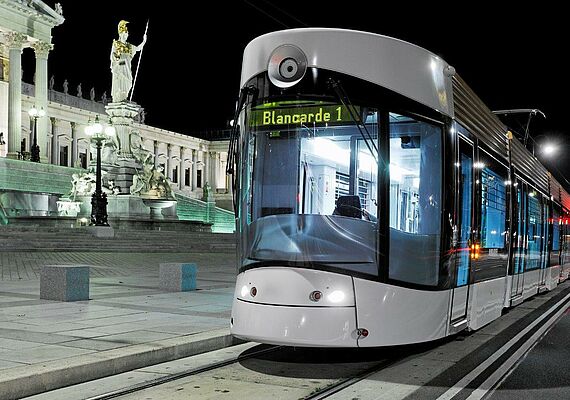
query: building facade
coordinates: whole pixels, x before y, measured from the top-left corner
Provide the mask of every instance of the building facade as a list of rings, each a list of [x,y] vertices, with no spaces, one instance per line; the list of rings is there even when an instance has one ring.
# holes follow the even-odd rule
[[[83,129],[98,116],[103,122],[109,118],[105,111],[106,95],[96,100],[93,92],[84,94],[75,89],[69,90],[67,82],[63,82],[63,91],[56,91],[53,77],[48,78],[47,62],[52,45],[51,40],[51,29],[64,22],[61,7],[57,4],[54,10],[40,1],[0,0],[0,130],[4,139],[0,149],[0,157],[28,160],[34,140],[34,120],[27,112],[32,108],[43,109],[47,115],[37,119],[36,141],[40,149],[40,163],[79,168],[88,168],[94,158],[94,151]],[[213,189],[218,206],[231,209],[231,195],[229,191],[229,182],[225,174],[228,141],[210,141],[150,126],[145,123],[145,114],[143,110],[132,127],[142,141],[137,144],[152,152],[155,165],[163,167],[164,175],[171,181],[173,190],[192,198],[202,198],[203,187],[207,184]],[[33,49],[35,56],[35,84],[22,82],[21,54],[24,49]]]

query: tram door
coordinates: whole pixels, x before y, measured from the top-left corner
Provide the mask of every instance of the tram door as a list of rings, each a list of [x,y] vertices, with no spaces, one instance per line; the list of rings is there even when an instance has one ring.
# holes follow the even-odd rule
[[[516,192],[518,216],[518,220],[516,234],[513,238],[514,243],[513,254],[514,252],[513,265],[513,272],[511,290],[511,299],[522,298],[524,283],[524,273],[526,261],[527,247],[528,240],[527,231],[527,189],[525,184],[518,179],[516,182]]]
[[[456,164],[458,181],[458,193],[456,206],[457,214],[456,231],[454,240],[455,244],[455,267],[456,272],[455,287],[453,291],[453,297],[451,321],[461,320],[466,317],[469,293],[470,261],[470,248],[473,226],[473,183],[474,177],[473,173],[474,169],[473,160],[473,144],[460,136],[459,141],[457,160]]]

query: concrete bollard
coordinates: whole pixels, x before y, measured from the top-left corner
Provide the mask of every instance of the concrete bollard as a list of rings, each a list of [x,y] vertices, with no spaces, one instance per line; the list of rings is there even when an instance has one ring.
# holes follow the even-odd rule
[[[63,301],[76,301],[89,300],[89,266],[59,265],[45,265],[41,267],[40,282],[40,299]]]
[[[196,284],[197,266],[193,263],[159,263],[159,286],[161,290],[178,292],[179,291],[187,291],[196,290]]]

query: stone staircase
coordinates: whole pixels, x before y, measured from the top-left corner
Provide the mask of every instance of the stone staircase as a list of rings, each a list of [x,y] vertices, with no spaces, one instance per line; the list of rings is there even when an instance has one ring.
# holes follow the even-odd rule
[[[76,228],[20,227],[7,225],[0,227],[0,252],[7,251],[38,251],[61,252],[196,252],[235,252],[235,234],[175,231],[162,231],[148,230],[142,231],[124,230],[115,230],[115,237],[110,239],[93,237],[85,228]]]
[[[178,192],[175,193],[177,204],[176,209],[179,220],[199,221],[212,223],[212,232],[217,233],[231,233],[235,231],[235,217],[233,212],[214,206],[213,203],[209,203],[188,197]]]
[[[72,185],[72,174],[84,172],[86,170],[75,168],[65,167],[49,164],[43,164],[26,161],[16,160],[5,158],[0,158],[0,191],[19,191],[29,193],[45,193],[58,194],[62,195],[70,192]]]

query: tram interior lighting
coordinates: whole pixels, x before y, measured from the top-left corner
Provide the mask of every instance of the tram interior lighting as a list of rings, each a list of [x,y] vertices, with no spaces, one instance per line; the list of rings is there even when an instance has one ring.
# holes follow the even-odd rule
[[[335,161],[347,165],[350,158],[350,150],[341,148],[332,141],[328,139],[319,137],[314,139],[315,143],[315,148],[319,149],[319,154],[326,157],[327,159]]]
[[[411,171],[401,167],[395,164],[389,164],[390,176],[391,181],[397,181],[403,183],[405,177],[413,177],[413,183],[414,187],[419,187],[419,178],[417,174]]]

